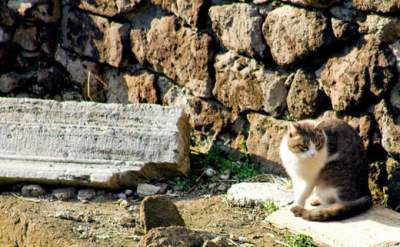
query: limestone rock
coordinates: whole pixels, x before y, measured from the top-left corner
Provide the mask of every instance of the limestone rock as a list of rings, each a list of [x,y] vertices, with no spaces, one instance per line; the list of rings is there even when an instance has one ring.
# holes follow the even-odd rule
[[[162,188],[159,186],[154,185],[145,183],[139,183],[137,187],[137,194],[142,197],[156,195],[154,194],[159,194],[162,192]]]
[[[115,67],[119,67],[123,65],[124,59],[123,52],[125,44],[128,39],[128,33],[129,25],[114,22],[102,17],[84,13],[84,12],[77,11],[70,7],[67,6],[63,8],[63,15],[61,24],[62,34],[62,46],[67,49],[73,51],[78,54],[89,57],[92,59],[101,63],[106,63]]]
[[[132,71],[127,71],[125,72],[114,69],[107,69],[104,74],[104,77],[108,84],[107,97],[107,103],[151,103],[156,104],[158,101],[156,86],[156,76],[150,72],[146,70],[142,69],[132,69]]]
[[[15,32],[14,35],[13,41],[19,45],[24,49],[29,51],[33,51],[37,49],[38,48],[37,31],[37,27],[33,25],[31,26],[25,25],[23,24],[19,26],[18,27]]]
[[[152,20],[150,31],[144,31],[136,29],[132,30],[131,35],[132,50],[138,60],[142,64],[146,62],[150,63],[153,67],[155,71],[162,73],[182,86],[191,89],[196,96],[207,97],[211,96],[212,84],[210,76],[209,64],[212,58],[213,52],[211,48],[212,40],[208,34],[199,34],[188,28],[178,25],[176,18],[171,16]]]
[[[251,156],[252,160],[260,165],[261,170],[274,173],[281,174],[285,174],[283,167],[281,165],[281,161],[279,155],[279,146],[282,139],[285,134],[286,134],[289,123],[288,121],[278,120],[272,117],[254,113],[250,113],[252,114],[248,114],[248,119],[250,123],[249,135],[246,141],[248,151]]]
[[[318,82],[311,75],[300,69],[296,73],[291,84],[287,99],[288,110],[291,116],[297,119],[301,119],[310,118],[316,115],[320,110],[322,99],[322,95],[319,89]]]
[[[132,186],[141,182],[143,178],[152,179],[179,174],[185,174],[189,168],[189,142],[190,128],[183,110],[178,108],[146,104],[101,104],[90,102],[61,102],[31,99],[11,98],[0,98],[0,113],[3,120],[0,124],[0,135],[7,137],[0,140],[0,177],[2,182],[13,181],[38,181],[45,183],[92,186],[114,188],[125,186]]]
[[[137,10],[146,1],[142,0],[112,0],[114,1],[106,0],[64,0],[65,3],[75,6],[81,9],[92,13],[97,15],[109,17],[117,17],[128,13]]]
[[[368,15],[365,21],[360,24],[360,31],[366,33],[373,34],[383,41],[388,43],[392,43],[396,41],[400,38],[400,17],[388,17],[376,15]]]
[[[211,19],[213,30],[224,47],[249,56],[264,57],[266,46],[262,34],[261,28],[263,20],[259,14],[257,8],[249,4],[241,3],[236,3],[232,4],[211,7],[209,10],[209,15]]]
[[[363,11],[367,11],[369,12],[371,11],[383,13],[393,13],[400,12],[400,1],[398,0],[352,0],[353,6],[358,9]]]
[[[143,226],[145,231],[147,232],[154,228],[158,227],[177,226],[186,226],[177,208],[173,202],[169,198],[165,196],[148,196],[141,201],[140,208],[140,221]]]
[[[46,194],[46,192],[43,188],[42,186],[33,184],[31,185],[25,185],[21,188],[21,192],[22,196],[31,197],[37,197],[42,196]]]
[[[396,73],[395,64],[395,60],[393,55],[385,44],[381,43],[371,37],[369,40],[361,40],[357,46],[340,56],[329,59],[322,71],[320,76],[321,84],[326,94],[330,97],[333,109],[336,111],[347,111],[357,107],[365,100],[367,95],[371,95],[376,98],[380,98],[390,87],[394,81]]]
[[[55,60],[61,64],[66,69],[69,74],[71,80],[79,84],[84,94],[87,99],[91,99],[97,101],[104,101],[104,96],[102,91],[104,86],[99,80],[102,80],[100,65],[96,63],[77,56],[71,53],[60,47],[58,47],[55,53]]]
[[[149,231],[141,240],[138,245],[138,247],[156,247],[163,246],[167,247],[180,246],[201,246],[208,240],[214,239],[216,236],[216,234],[205,232],[191,230],[187,228],[180,226],[172,226],[168,227],[163,227],[155,228]]]
[[[234,112],[241,112],[247,110],[259,111],[263,110],[273,115],[280,115],[284,110],[286,106],[286,102],[287,90],[285,84],[286,76],[270,70],[265,69],[262,64],[253,59],[238,55],[233,52],[228,52],[216,56],[215,68],[216,76],[216,81],[214,89],[214,94],[218,100],[228,107],[232,107]]]
[[[205,5],[207,1],[201,0],[150,0],[151,3],[157,5],[183,19],[185,22],[193,27],[197,27],[199,25],[201,12]]]
[[[293,197],[292,192],[287,189],[281,187],[274,183],[240,183],[232,185],[227,192],[227,200],[233,203],[241,206],[245,206],[257,204],[260,204],[266,201],[273,201],[276,206],[282,207],[287,205],[293,201]]]
[[[338,2],[338,0],[282,0],[283,2],[287,2],[292,4],[304,7],[324,8],[327,8]]]
[[[268,216],[266,220],[279,229],[287,229],[291,232],[297,234],[301,233],[310,236],[318,244],[325,246],[347,247],[362,246],[368,247],[379,246],[398,246],[400,243],[399,235],[400,231],[400,214],[393,211],[382,206],[376,206],[364,213],[357,216],[340,221],[326,222],[317,222],[307,221],[299,217],[294,217],[288,207],[279,210]]]
[[[380,129],[381,133],[381,143],[383,147],[391,156],[397,158],[395,159],[400,159],[400,124],[399,119],[394,116],[390,113],[386,103],[382,100],[379,104],[375,106],[374,113]]]
[[[24,19],[32,21],[41,21],[47,23],[53,23],[57,22],[60,18],[61,14],[61,5],[60,0],[43,0],[39,1],[25,0],[18,1],[8,1],[8,7],[16,12],[24,18]]]
[[[280,65],[287,66],[303,60],[307,57],[313,54],[332,41],[333,34],[329,31],[330,29],[328,19],[320,13],[305,9],[288,6],[282,6],[271,11],[268,15],[263,25],[263,34],[270,48],[273,59]]]

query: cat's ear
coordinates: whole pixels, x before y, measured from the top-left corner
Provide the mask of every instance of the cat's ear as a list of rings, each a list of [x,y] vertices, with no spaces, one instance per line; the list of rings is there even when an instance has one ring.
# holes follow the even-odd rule
[[[297,123],[293,123],[295,122],[291,123],[290,122],[288,130],[289,134],[289,137],[292,137],[296,135],[297,134],[300,127],[301,126]]]

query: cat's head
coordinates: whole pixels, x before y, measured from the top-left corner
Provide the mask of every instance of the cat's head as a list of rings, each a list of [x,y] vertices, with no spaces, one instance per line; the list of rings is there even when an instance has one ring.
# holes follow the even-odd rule
[[[305,121],[301,121],[296,123],[292,123],[289,127],[288,132],[288,147],[291,152],[304,159],[311,158],[313,157],[324,148],[326,140],[325,136],[322,129],[318,128],[318,126],[314,123]]]

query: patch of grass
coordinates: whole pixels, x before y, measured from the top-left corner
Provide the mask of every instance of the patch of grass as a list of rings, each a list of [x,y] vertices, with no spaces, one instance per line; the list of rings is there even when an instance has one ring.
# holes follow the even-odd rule
[[[243,143],[243,150],[240,155],[228,155],[216,147],[211,148],[203,162],[203,166],[206,167],[208,166],[216,169],[219,175],[223,173],[227,170],[229,170],[231,174],[231,179],[240,181],[244,181],[256,176],[260,174],[260,173],[255,164],[252,163],[247,152],[247,147]]]
[[[312,247],[317,246],[313,243],[313,239],[309,236],[302,234],[295,234],[297,235],[290,234],[286,234],[284,237],[285,240],[290,247]]]
[[[176,178],[175,181],[175,185],[176,189],[182,191],[186,190],[188,186],[186,180],[182,178]]]
[[[262,205],[263,209],[269,213],[271,213],[277,211],[279,208],[274,202],[270,200],[267,200],[262,203]]]

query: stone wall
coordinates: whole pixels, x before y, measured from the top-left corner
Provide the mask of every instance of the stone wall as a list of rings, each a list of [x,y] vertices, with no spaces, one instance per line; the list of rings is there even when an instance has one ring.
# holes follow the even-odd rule
[[[237,149],[245,142],[254,160],[264,168],[279,167],[278,146],[289,120],[336,116],[344,119],[357,129],[368,151],[368,158],[371,168],[371,186],[378,201],[389,199],[390,206],[397,207],[400,203],[400,12],[400,0],[375,1],[371,0],[267,0],[241,1],[214,0],[6,0],[0,4],[0,95],[6,96],[51,98],[61,100],[90,100],[104,102],[135,102],[182,106],[188,112],[194,130],[193,145],[206,147],[214,143],[221,143],[230,148]]]

